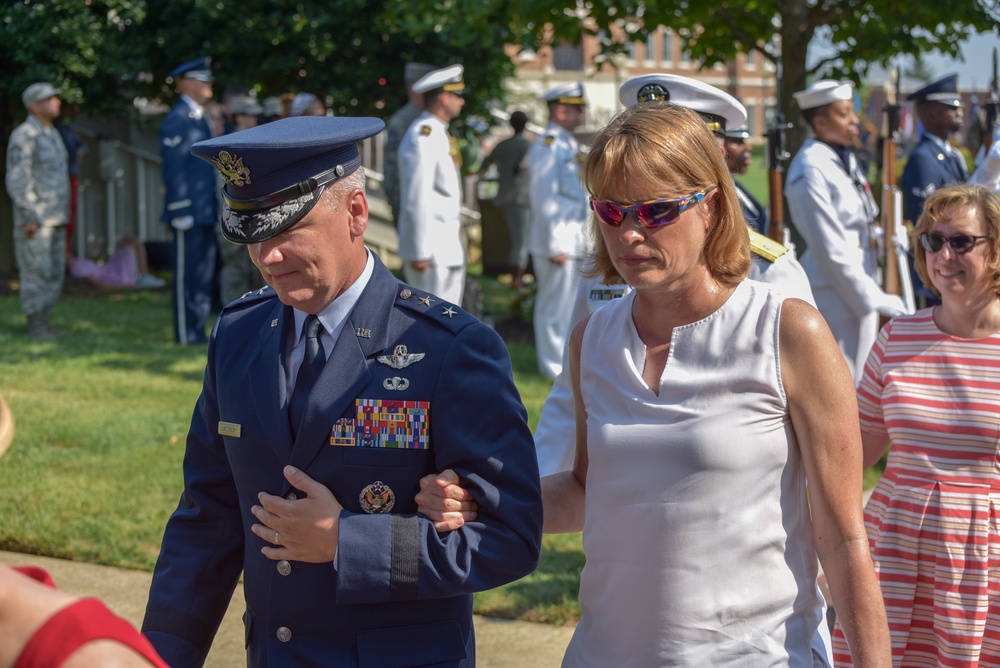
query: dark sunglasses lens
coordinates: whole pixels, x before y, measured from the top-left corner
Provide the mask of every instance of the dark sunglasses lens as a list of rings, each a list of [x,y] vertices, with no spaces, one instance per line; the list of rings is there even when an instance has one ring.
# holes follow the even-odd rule
[[[636,216],[645,227],[658,227],[676,222],[680,215],[679,206],[679,202],[675,201],[644,204],[636,209]]]
[[[952,236],[948,241],[951,246],[956,252],[961,253],[967,252],[976,243],[976,238],[968,235],[957,234]]]
[[[920,235],[920,241],[925,251],[933,253],[937,253],[942,249],[945,242],[945,238],[942,235],[925,233]]]
[[[615,203],[591,200],[591,206],[599,220],[604,223],[613,226],[617,226],[621,224],[623,216],[622,211]]]

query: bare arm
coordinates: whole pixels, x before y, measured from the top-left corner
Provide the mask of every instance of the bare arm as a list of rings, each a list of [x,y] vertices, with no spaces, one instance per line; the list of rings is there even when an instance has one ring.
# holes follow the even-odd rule
[[[874,434],[862,431],[861,437],[863,448],[863,469],[867,469],[874,465],[879,461],[890,445],[890,440],[886,434]]]
[[[856,398],[850,373],[824,320],[814,308],[798,300],[786,300],[782,308],[780,327],[780,357],[783,381],[788,399],[792,425],[798,441],[809,484],[815,548],[827,576],[834,602],[856,666],[891,666],[891,657],[887,622],[883,601],[871,560],[861,507],[862,481],[862,448]]]
[[[580,354],[584,331],[589,320],[589,316],[575,327],[569,341],[570,372],[574,399],[576,430],[576,454],[573,469],[548,476],[542,479],[543,518],[543,533],[566,533],[582,531],[584,522],[584,507],[586,479],[589,463],[587,448],[587,415],[580,389]]]

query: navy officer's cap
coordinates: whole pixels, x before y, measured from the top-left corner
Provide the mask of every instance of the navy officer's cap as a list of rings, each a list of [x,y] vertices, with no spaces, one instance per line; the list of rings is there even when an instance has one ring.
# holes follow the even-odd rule
[[[180,78],[190,78],[206,82],[213,82],[214,78],[212,74],[210,57],[206,56],[185,63],[178,66],[169,72],[166,82],[169,84]]]
[[[382,131],[385,122],[376,118],[306,116],[285,118],[263,125],[196,143],[191,150],[193,155],[214,165],[226,181],[223,191],[222,233],[230,242],[245,244],[261,242],[276,236],[299,222],[313,207],[329,183],[355,172],[361,164],[358,142]]]
[[[955,107],[962,107],[963,105],[957,89],[957,84],[958,74],[951,74],[929,84],[907,96],[907,100],[919,102],[939,102],[948,106]]]

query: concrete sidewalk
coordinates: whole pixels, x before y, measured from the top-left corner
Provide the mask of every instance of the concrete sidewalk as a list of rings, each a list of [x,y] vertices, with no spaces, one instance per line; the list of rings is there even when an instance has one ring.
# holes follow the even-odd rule
[[[98,598],[116,613],[139,626],[144,612],[151,577],[150,573],[0,551],[0,563],[11,565],[33,565],[46,569],[61,589],[80,596]],[[477,665],[481,668],[519,668],[526,666],[541,668],[555,668],[559,666],[565,649],[573,632],[573,628],[495,619],[476,616],[475,623],[477,642]],[[242,616],[244,609],[242,585],[239,585],[205,664],[209,668],[236,668],[246,665]]]

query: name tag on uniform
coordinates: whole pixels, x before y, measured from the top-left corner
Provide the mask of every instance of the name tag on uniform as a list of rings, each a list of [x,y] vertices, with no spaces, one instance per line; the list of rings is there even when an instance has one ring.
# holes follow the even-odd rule
[[[219,421],[218,426],[218,435],[228,436],[236,438],[241,438],[241,425],[237,423]]]
[[[393,400],[356,399],[356,418],[341,418],[332,427],[330,441],[332,446],[351,447],[406,449],[429,449],[429,412],[430,402]]]

